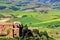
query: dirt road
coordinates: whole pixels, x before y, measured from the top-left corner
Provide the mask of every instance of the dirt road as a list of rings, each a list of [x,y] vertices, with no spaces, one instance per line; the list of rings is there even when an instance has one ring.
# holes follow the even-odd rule
[[[1,20],[0,21],[1,22],[5,22],[11,19],[9,18],[5,18]]]

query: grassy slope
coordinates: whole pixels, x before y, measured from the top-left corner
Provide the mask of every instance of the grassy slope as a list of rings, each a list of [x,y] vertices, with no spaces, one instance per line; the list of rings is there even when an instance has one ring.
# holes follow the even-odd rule
[[[15,11],[11,12],[2,12],[4,13],[13,14],[15,16],[20,16],[27,15],[27,17],[21,18],[14,18],[13,21],[18,21],[23,23],[24,24],[28,24],[30,26],[36,27],[41,31],[47,31],[49,35],[49,36],[54,35],[54,38],[56,36],[56,32],[59,32],[60,34],[60,31],[57,31],[57,29],[60,30],[60,27],[53,29],[43,27],[41,28],[37,27],[39,26],[45,26],[55,24],[59,24],[60,26],[60,12],[58,11],[49,11],[47,14],[38,12],[31,12],[19,11]],[[55,38],[56,40],[60,40],[60,38]],[[54,31],[55,31],[55,32],[54,33]],[[51,35],[51,33],[52,33],[52,34]]]
[[[4,10],[0,12],[3,13],[1,12],[5,13],[12,14],[15,16],[20,16],[27,15],[27,17],[21,18],[23,17],[19,18],[14,18],[13,21],[18,21],[24,24],[28,24],[30,26],[35,26],[33,27],[38,26],[46,26],[52,24],[50,25],[55,24],[59,24],[60,26],[60,11],[49,11],[49,12],[45,14],[46,13],[35,12],[31,12],[19,11],[12,11],[6,10],[4,11]]]
[[[16,15],[19,16],[27,15],[27,17],[23,18],[16,18],[12,19],[15,21],[23,22],[21,23],[28,24],[30,26],[46,26],[50,24],[60,24],[60,12],[58,11],[59,12],[55,11],[51,11],[53,12],[49,11],[46,15],[45,13],[35,12],[25,12],[21,11],[17,11],[15,12],[11,12],[8,14],[12,14],[16,16]],[[56,17],[56,15],[57,15],[57,16]]]
[[[43,26],[54,25],[55,24],[56,25],[60,25],[60,19],[54,19],[56,20],[45,21],[46,22],[36,23],[32,24],[33,27],[33,25],[36,26],[34,25],[39,26]]]

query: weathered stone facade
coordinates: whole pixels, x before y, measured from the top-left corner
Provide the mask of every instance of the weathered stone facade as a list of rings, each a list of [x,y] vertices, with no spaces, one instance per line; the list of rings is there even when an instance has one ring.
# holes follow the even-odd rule
[[[14,23],[14,22],[7,23],[9,22],[0,22],[0,38],[13,38],[15,36],[19,36],[20,31],[19,33],[19,27],[17,27],[21,24],[17,22]]]

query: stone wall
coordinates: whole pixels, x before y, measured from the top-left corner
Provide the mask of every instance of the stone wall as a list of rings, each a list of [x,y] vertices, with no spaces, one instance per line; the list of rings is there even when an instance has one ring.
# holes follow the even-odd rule
[[[13,38],[14,36],[18,36],[19,38],[19,28],[18,27],[19,23],[0,23],[0,38]],[[7,29],[11,30],[10,31],[9,34],[7,34]]]

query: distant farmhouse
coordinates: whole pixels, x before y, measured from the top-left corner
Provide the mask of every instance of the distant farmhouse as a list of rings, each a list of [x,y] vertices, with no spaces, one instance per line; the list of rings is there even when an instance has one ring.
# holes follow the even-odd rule
[[[19,27],[21,24],[17,22],[9,22],[11,23],[4,22],[0,22],[0,38],[13,38],[14,36],[18,36],[19,38],[19,32],[20,34],[19,30]]]
[[[35,8],[36,11],[47,10],[52,10],[50,9],[52,8],[48,7],[42,6],[44,7]]]

